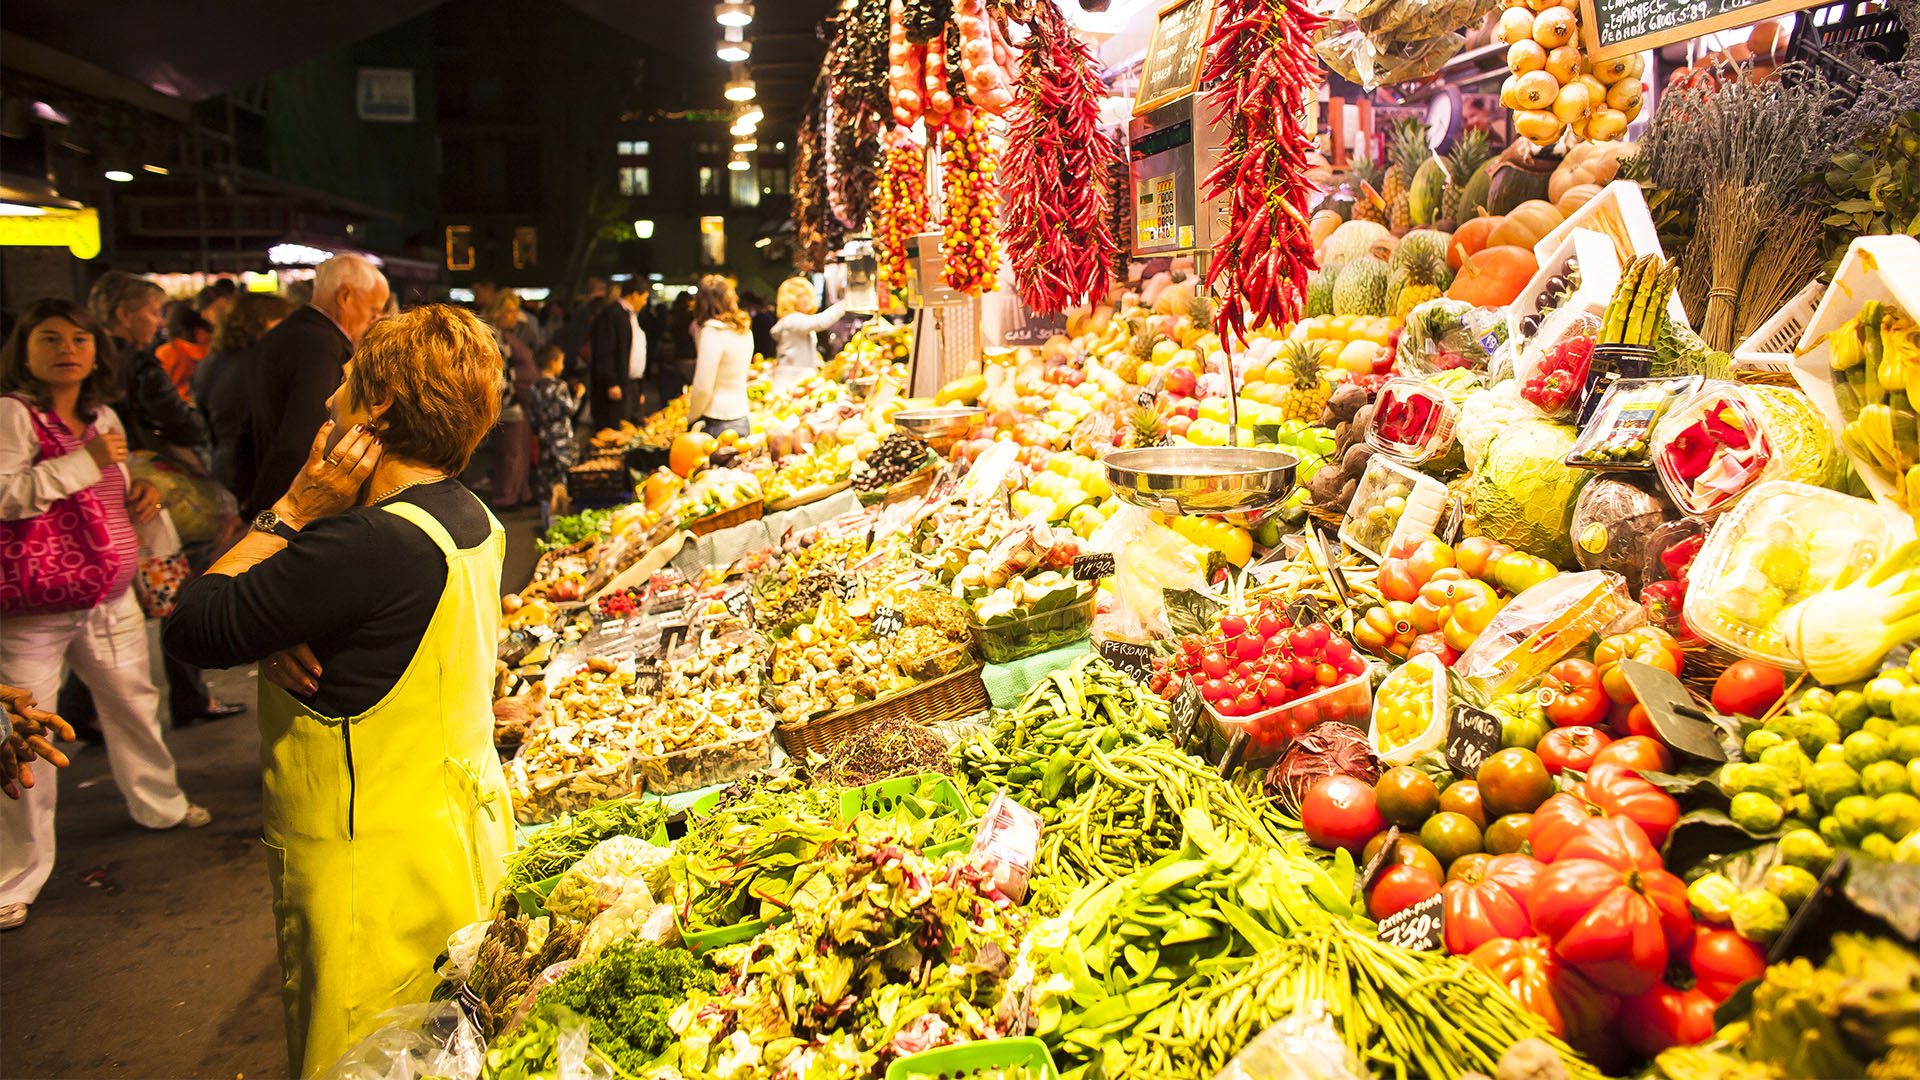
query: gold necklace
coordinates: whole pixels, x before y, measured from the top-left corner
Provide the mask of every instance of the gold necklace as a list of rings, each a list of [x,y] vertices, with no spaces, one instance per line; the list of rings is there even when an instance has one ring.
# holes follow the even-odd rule
[[[415,486],[447,479],[446,474],[434,474],[403,483],[378,496],[374,497],[371,504],[376,505],[391,498],[408,489]]]

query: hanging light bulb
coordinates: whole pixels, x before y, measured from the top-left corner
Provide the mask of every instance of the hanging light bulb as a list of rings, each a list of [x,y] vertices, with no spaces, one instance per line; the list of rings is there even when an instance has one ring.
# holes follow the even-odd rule
[[[745,27],[753,21],[754,5],[736,0],[715,4],[715,19],[722,27]]]
[[[735,153],[730,156],[727,166],[729,171],[738,172],[745,172],[751,167],[745,153]]]
[[[757,142],[749,137],[733,144],[732,150],[736,152],[753,152],[757,150]]]
[[[724,95],[728,101],[741,102],[753,100],[756,95],[756,86],[742,64],[734,64],[728,81],[725,86]]]
[[[764,118],[764,111],[758,104],[750,104],[740,116],[739,119],[755,126]]]
[[[749,59],[751,52],[751,44],[745,40],[742,28],[735,26],[727,26],[724,31],[724,37],[717,47],[716,55],[720,60],[732,63],[742,63]]]

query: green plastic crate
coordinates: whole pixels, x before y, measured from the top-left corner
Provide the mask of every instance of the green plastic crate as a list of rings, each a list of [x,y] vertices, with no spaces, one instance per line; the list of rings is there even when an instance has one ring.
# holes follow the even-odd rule
[[[1001,1080],[1007,1070],[1026,1069],[1026,1080],[1057,1080],[1058,1074],[1044,1043],[1039,1038],[1022,1037],[951,1045],[897,1059],[889,1065],[885,1080]]]
[[[935,774],[921,774],[913,776],[899,777],[844,791],[841,797],[841,816],[850,824],[864,809],[882,815],[892,810],[907,796],[918,792]],[[962,794],[949,778],[941,777],[933,792],[934,801],[962,815],[971,815],[972,811]],[[968,848],[972,842],[970,836],[924,848],[923,855],[936,857]]]

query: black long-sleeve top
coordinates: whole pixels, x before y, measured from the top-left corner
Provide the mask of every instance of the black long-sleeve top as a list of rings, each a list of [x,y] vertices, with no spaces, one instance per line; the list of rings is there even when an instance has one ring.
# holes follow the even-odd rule
[[[305,702],[324,716],[347,717],[367,711],[391,690],[411,662],[446,585],[446,560],[432,539],[417,526],[379,507],[359,507],[307,524],[284,549],[238,576],[203,575],[182,592],[175,613],[165,620],[162,639],[168,653],[199,667],[220,668],[255,662],[297,644],[308,644],[322,668],[317,691]],[[393,500],[414,503],[442,523],[458,548],[483,543],[490,529],[484,505],[455,479],[403,489]]]
[[[125,395],[124,408],[120,410],[136,446],[158,450],[168,445],[197,450],[209,441],[208,427],[201,413],[183,397],[150,347],[136,352],[126,340],[115,336],[113,340]]]
[[[333,318],[310,306],[299,308],[261,338],[250,381],[251,397],[250,418],[256,473],[251,493],[239,493],[249,517],[271,506],[288,488],[308,456],[312,442],[328,416],[326,400],[340,384],[343,369],[353,346]]]

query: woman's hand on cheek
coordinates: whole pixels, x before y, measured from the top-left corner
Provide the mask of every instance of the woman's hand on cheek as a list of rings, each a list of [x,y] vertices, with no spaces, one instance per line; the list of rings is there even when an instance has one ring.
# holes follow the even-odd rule
[[[379,461],[382,450],[379,440],[363,424],[347,432],[329,453],[326,446],[334,424],[329,420],[317,433],[307,461],[284,497],[274,506],[277,514],[297,529],[314,520],[342,512],[356,504],[362,489]]]

